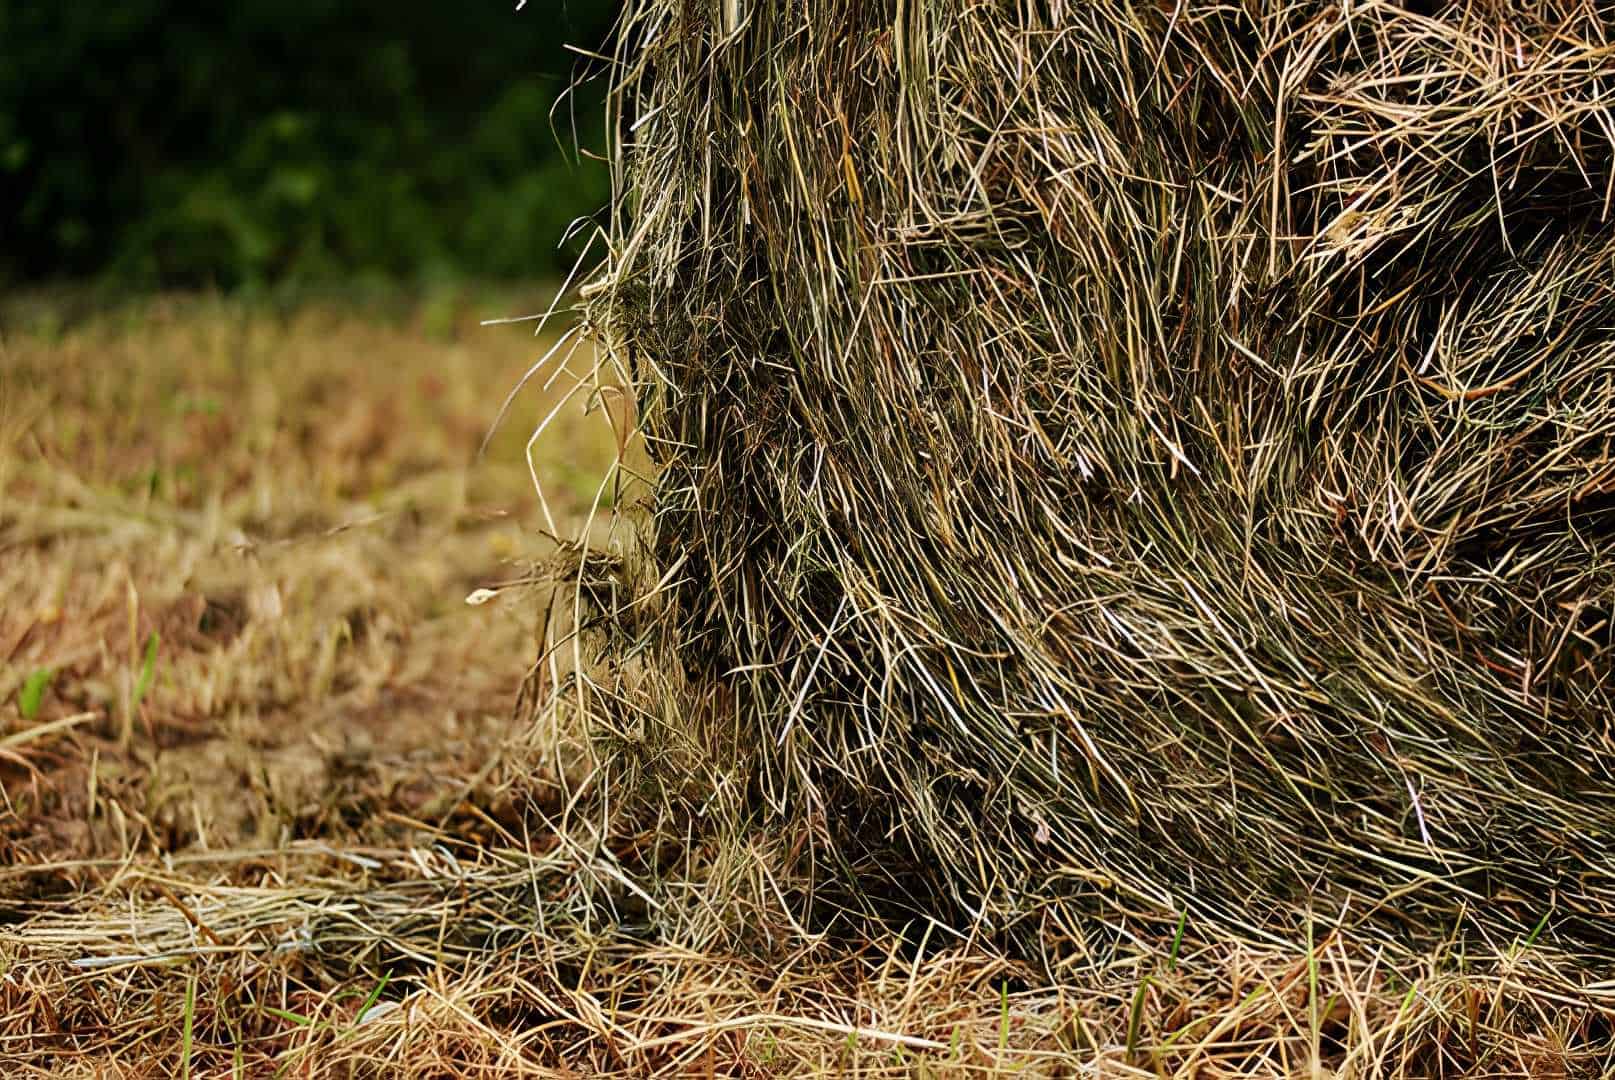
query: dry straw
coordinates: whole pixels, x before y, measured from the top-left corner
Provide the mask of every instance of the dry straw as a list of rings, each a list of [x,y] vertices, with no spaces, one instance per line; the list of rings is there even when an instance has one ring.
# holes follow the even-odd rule
[[[1569,1],[1439,5],[965,0],[631,0],[613,69],[618,189],[607,266],[587,291],[589,325],[634,400],[599,382],[619,457],[636,427],[654,462],[642,545],[617,544],[599,513],[547,571],[561,579],[527,695],[543,719],[452,792],[478,827],[412,821],[398,846],[331,844],[13,865],[0,874],[0,1070],[4,1075],[557,1075],[1598,1076],[1615,1060],[1612,639],[1615,460],[1615,239],[1610,228],[1615,14]],[[483,811],[537,785],[517,835]],[[33,753],[67,730],[48,719],[0,747]],[[629,460],[595,499],[631,497]]]
[[[1058,954],[1100,936],[1188,923],[1251,940],[1302,940],[1312,924],[1398,941],[1555,942],[1586,963],[1615,954],[1615,720],[1610,681],[1615,609],[1615,110],[1615,14],[1589,1],[1395,3],[851,0],[787,3],[635,0],[625,17],[614,98],[618,187],[607,268],[588,290],[590,322],[631,385],[655,471],[637,601],[603,596],[609,677],[585,683],[614,702],[605,722],[620,788],[667,824],[769,831],[786,842],[756,889],[880,911],[917,910]]]

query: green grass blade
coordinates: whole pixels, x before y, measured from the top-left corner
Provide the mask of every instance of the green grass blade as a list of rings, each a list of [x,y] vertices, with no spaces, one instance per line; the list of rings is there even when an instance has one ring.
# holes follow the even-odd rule
[[[197,977],[193,974],[187,980],[183,1005],[181,1044],[181,1074],[184,1080],[189,1080],[191,1072],[193,1041],[193,1029],[197,983]]]
[[[1166,967],[1167,972],[1174,971],[1179,954],[1186,925],[1187,908],[1181,913],[1171,945]]]
[[[1545,912],[1528,936],[1522,944],[1521,951],[1529,950],[1535,944],[1548,922],[1550,916],[1550,912]]]
[[[46,693],[54,676],[54,670],[49,668],[41,668],[33,671],[28,675],[18,693],[17,702],[23,720],[32,720],[38,713]]]
[[[362,1023],[366,1015],[375,1004],[390,981],[390,972],[383,974],[380,980],[365,998],[355,1016],[354,1024]]]
[[[1007,1050],[1010,1023],[1008,993],[1008,981],[1001,983],[1000,992],[1000,1025],[998,1051],[1001,1057]]]
[[[1143,1003],[1151,982],[1150,976],[1146,975],[1141,979],[1130,1008],[1127,1037],[1125,1050],[1126,1060],[1129,1064],[1136,1064],[1136,1056],[1141,1024]]]
[[[131,711],[138,709],[154,678],[157,657],[160,641],[160,634],[154,630],[148,639],[141,668],[131,696]]]
[[[267,1005],[262,1009],[271,1015],[295,1024],[301,1027],[310,1027],[314,1022],[312,1018],[294,1012]]]

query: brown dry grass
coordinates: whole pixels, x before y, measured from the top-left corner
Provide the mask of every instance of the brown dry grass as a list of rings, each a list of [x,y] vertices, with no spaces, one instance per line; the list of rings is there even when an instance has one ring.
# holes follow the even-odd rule
[[[284,316],[198,302],[150,304],[55,334],[9,331],[0,401],[0,592],[0,698],[11,703],[31,672],[52,670],[50,689],[34,722],[72,725],[14,749],[6,782],[13,810],[3,832],[10,860],[279,844],[317,838],[380,840],[401,834],[386,815],[427,813],[502,739],[527,645],[529,613],[507,602],[467,608],[468,592],[518,575],[540,547],[517,431],[472,465],[488,422],[487,389],[515,381],[535,347],[520,327],[431,341],[415,324],[366,320],[316,308]],[[588,476],[603,472],[608,451],[578,415],[564,456],[544,464],[566,499],[587,498]],[[131,709],[134,686],[153,640],[157,656],[145,698]]]
[[[7,310],[0,372],[0,1075],[31,1075],[1083,1075],[1608,1075],[1615,985],[1570,986],[1532,949],[1499,942],[1500,959],[1436,953],[1411,962],[1323,932],[1309,952],[1134,942],[1040,973],[938,930],[881,941],[837,941],[793,925],[788,910],[709,912],[711,918],[756,921],[763,947],[695,949],[644,933],[623,866],[678,837],[614,837],[586,846],[576,815],[590,757],[565,715],[511,719],[520,679],[533,658],[536,606],[515,590],[473,608],[465,595],[520,578],[551,549],[522,459],[523,435],[556,396],[535,388],[479,464],[475,456],[498,398],[542,351],[522,326],[474,330],[476,318],[535,308],[537,296],[368,316],[313,304],[288,314],[204,299],[147,302],[65,326],[54,303]],[[574,528],[617,449],[608,424],[575,405],[558,413],[536,462],[559,526]],[[767,873],[771,854],[740,849],[705,853],[703,875]],[[54,673],[37,709],[22,710],[23,685],[46,669]]]

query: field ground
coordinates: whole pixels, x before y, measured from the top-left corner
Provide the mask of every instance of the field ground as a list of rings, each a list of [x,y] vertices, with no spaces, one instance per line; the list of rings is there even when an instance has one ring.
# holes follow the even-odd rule
[[[558,393],[533,387],[479,459],[478,450],[504,395],[543,351],[529,324],[478,327],[479,319],[537,311],[546,298],[538,290],[434,295],[403,307],[302,304],[290,309],[203,297],[151,299],[85,315],[61,297],[9,301],[0,316],[0,1075],[782,1075],[1609,1075],[1615,987],[1573,987],[1526,947],[1483,962],[1456,954],[1397,961],[1332,934],[1296,952],[1199,945],[1084,960],[1054,982],[966,940],[834,942],[803,935],[775,956],[713,955],[544,915],[565,908],[571,878],[614,873],[609,856],[577,852],[551,825],[573,807],[580,736],[514,709],[534,652],[539,603],[520,583],[554,547],[522,457],[525,437]],[[570,533],[595,501],[616,449],[610,424],[581,394],[562,410],[534,458],[558,532]]]

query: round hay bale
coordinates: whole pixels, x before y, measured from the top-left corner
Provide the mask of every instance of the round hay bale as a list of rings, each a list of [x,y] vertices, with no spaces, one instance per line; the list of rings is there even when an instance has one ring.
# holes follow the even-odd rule
[[[1615,635],[1615,120],[1613,28],[1591,2],[1429,4],[899,0],[633,0],[622,27],[613,247],[588,306],[603,343],[631,373],[655,474],[650,532],[662,664],[677,666],[690,724],[714,724],[713,753],[746,763],[749,801],[833,844],[910,855],[903,888],[1001,927],[1031,914],[1178,913],[1245,935],[1290,935],[1304,918],[1349,919],[1400,937],[1531,930],[1607,954],[1615,917],[1615,726],[1610,665]]]

